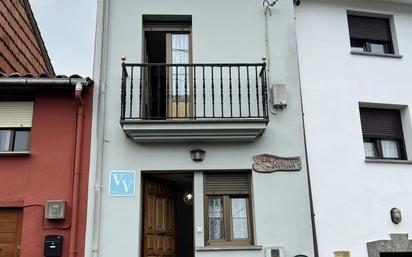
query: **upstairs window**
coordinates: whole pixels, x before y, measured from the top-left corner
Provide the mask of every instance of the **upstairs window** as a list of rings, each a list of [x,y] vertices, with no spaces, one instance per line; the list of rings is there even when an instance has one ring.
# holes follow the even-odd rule
[[[381,18],[364,16],[352,15],[348,15],[348,19],[350,39],[351,47],[353,51],[358,51],[369,52],[379,54],[394,54],[394,49],[391,32],[389,18]]]
[[[399,110],[389,109],[367,108],[360,108],[360,112],[364,144],[365,154],[366,158],[381,159],[406,159],[406,157],[400,112]]]
[[[0,102],[0,152],[24,152],[29,151],[29,146],[30,134],[32,123],[33,106],[33,102],[10,102]]]
[[[250,202],[250,190],[249,173],[206,173],[204,186],[205,190],[206,220],[206,245],[252,245],[251,207]]]

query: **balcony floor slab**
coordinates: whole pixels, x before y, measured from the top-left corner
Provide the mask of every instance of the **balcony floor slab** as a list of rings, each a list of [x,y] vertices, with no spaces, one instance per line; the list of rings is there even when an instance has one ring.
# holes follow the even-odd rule
[[[138,143],[157,143],[196,142],[251,142],[255,140],[263,134],[267,126],[268,120],[264,119],[237,118],[235,119],[212,119],[190,120],[151,120],[127,119],[121,122],[122,127],[126,135]]]

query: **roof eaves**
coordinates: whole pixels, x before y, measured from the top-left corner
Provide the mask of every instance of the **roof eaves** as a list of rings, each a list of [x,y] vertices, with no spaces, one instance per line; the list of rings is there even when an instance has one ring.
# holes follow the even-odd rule
[[[84,78],[76,74],[70,76],[60,75],[54,76],[50,76],[47,74],[41,74],[37,76],[29,73],[24,75],[20,75],[19,73],[15,73],[8,75],[0,72],[0,92],[33,91],[58,90],[69,90],[74,88],[79,81],[83,85],[85,90],[90,86],[94,85],[94,81],[88,77]]]

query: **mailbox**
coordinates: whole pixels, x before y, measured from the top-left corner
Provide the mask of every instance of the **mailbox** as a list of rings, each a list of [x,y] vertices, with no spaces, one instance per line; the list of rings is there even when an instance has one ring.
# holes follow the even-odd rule
[[[62,236],[58,235],[49,235],[45,237],[44,256],[47,257],[58,257],[62,256],[63,238]]]

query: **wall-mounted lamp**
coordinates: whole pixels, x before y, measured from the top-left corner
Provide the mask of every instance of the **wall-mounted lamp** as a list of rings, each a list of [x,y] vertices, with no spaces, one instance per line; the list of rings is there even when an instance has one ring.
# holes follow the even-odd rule
[[[204,160],[205,156],[205,151],[200,149],[195,149],[197,150],[192,150],[190,151],[191,155],[191,159],[196,162],[200,162]]]
[[[391,219],[394,224],[399,224],[402,220],[401,210],[397,208],[392,208],[390,212],[391,216]]]
[[[190,191],[186,191],[183,195],[183,201],[188,205],[192,205],[193,201],[193,193]]]

